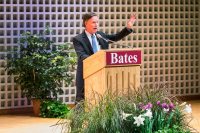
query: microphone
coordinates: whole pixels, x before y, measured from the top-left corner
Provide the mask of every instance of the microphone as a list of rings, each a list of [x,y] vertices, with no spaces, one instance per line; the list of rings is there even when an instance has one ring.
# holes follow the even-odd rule
[[[122,45],[115,42],[117,41],[113,41],[109,39],[107,39],[103,37],[99,34],[96,34],[97,37],[100,38],[109,43],[112,43],[119,46],[130,48],[132,48],[132,47],[124,45]]]
[[[98,38],[100,38],[107,42],[109,42],[109,40],[103,37],[99,34],[96,34]]]
[[[99,34],[96,34],[97,37],[103,39],[104,41],[114,43],[114,41],[107,39],[103,37]]]

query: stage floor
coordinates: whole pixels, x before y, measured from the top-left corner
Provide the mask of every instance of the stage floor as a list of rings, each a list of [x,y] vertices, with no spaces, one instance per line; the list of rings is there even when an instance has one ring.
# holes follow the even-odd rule
[[[59,119],[44,118],[36,117],[32,116],[28,114],[23,114],[25,115],[0,115],[0,133],[61,133],[62,128],[60,127],[62,126],[51,126],[54,125],[58,122]],[[200,100],[197,100],[193,101],[188,101],[186,102],[192,105],[192,111],[193,119],[191,122],[191,126],[195,128],[196,130],[200,132]]]
[[[191,122],[190,123],[191,127],[193,127],[200,133],[200,100],[194,100],[196,101],[192,100],[194,101],[187,101],[187,103],[191,104],[192,108],[192,114],[193,118]]]
[[[51,126],[54,125],[59,121],[59,119],[49,118],[45,118],[35,117],[28,114],[24,114],[26,115],[1,115],[0,118],[0,133],[61,133],[61,127],[57,126]]]

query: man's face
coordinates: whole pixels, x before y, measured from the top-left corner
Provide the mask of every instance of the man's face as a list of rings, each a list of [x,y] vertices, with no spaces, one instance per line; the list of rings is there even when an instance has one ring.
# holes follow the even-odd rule
[[[85,25],[86,31],[90,33],[91,34],[93,34],[97,32],[98,30],[98,22],[99,20],[97,16],[93,16],[93,17],[86,21],[85,20]]]

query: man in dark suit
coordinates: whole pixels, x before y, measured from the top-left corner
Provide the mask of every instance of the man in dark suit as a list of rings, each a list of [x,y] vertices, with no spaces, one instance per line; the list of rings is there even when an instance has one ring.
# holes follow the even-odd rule
[[[98,31],[98,16],[94,13],[88,13],[83,15],[83,25],[85,28],[85,29],[82,33],[78,35],[73,38],[73,44],[78,57],[78,63],[76,77],[76,102],[80,102],[79,101],[84,99],[84,89],[83,70],[83,60],[101,49],[108,49],[109,46],[108,46],[110,42],[115,41],[117,41],[132,33],[132,27],[136,19],[135,15],[132,15],[128,21],[126,27],[122,29],[119,33],[111,35],[106,34],[102,32]]]

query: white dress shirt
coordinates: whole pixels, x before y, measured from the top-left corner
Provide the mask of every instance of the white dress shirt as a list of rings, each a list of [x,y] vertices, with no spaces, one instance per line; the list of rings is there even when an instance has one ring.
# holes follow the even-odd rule
[[[91,34],[85,30],[85,32],[90,42],[90,43],[92,47],[92,37],[91,39],[92,34]],[[100,49],[100,46],[98,41],[97,40],[96,34],[94,34],[96,43],[97,45],[97,51],[101,50]]]

